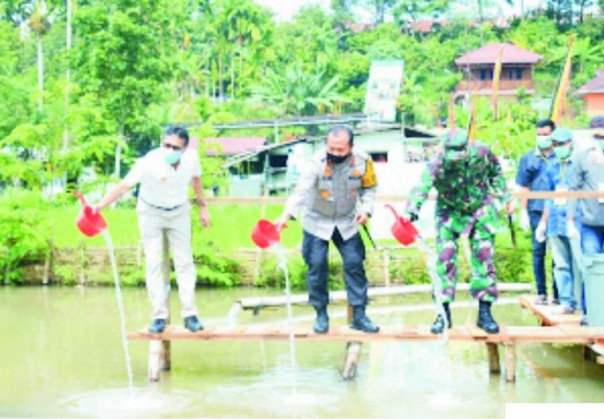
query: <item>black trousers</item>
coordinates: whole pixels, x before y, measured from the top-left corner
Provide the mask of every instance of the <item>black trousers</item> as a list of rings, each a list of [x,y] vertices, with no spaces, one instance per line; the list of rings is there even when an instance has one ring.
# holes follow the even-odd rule
[[[363,262],[366,256],[364,244],[359,233],[345,241],[336,227],[331,239],[340,253],[343,260],[345,282],[349,304],[353,306],[365,306],[368,300],[367,295],[368,284]],[[309,303],[316,307],[322,307],[327,305],[329,301],[328,284],[328,258],[329,242],[304,231],[303,246],[303,257],[308,268],[307,278],[309,293]]]

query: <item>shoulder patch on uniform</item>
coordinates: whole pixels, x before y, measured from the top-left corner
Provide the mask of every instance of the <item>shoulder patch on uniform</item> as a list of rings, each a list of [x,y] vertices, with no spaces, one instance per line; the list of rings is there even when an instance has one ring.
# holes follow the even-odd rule
[[[361,179],[361,184],[362,188],[366,189],[374,187],[377,185],[377,179],[373,162],[372,158],[368,158],[366,162],[366,169]]]
[[[367,153],[363,151],[358,151],[356,150],[352,153],[357,157],[365,160],[369,160],[371,158],[368,153]]]

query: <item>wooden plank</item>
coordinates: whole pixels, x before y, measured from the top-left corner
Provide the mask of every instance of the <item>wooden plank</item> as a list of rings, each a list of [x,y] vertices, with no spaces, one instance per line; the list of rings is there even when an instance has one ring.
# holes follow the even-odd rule
[[[528,192],[512,192],[512,196],[517,199],[552,199],[556,198],[579,199],[583,198],[587,199],[604,198],[604,192],[596,191],[532,191]],[[220,205],[231,204],[242,205],[246,204],[257,205],[266,205],[285,204],[287,197],[204,197],[205,201],[211,205]],[[408,200],[408,195],[378,195],[375,202],[404,202]],[[438,196],[435,194],[430,194],[428,200],[435,200]]]
[[[529,343],[533,342],[548,343],[572,343],[583,344],[604,343],[604,328],[590,328],[580,327],[572,328],[568,326],[561,327],[555,326],[545,328],[538,326],[502,326],[500,334],[489,335],[474,326],[457,326],[448,331],[448,341],[465,341],[503,343]],[[232,326],[226,327],[214,326],[193,334],[181,326],[168,326],[163,334],[151,334],[146,329],[127,335],[132,340],[287,340],[289,336],[289,330],[287,326]],[[410,325],[398,326],[382,326],[380,332],[375,334],[367,334],[351,329],[346,326],[332,325],[328,334],[315,334],[310,327],[296,327],[294,333],[296,340],[303,341],[356,341],[360,342],[381,341],[437,341],[443,337],[430,333],[428,326],[414,326]]]
[[[428,294],[432,292],[431,284],[422,284],[420,285],[405,285],[386,287],[376,287],[368,289],[368,297],[375,297],[401,295]],[[284,306],[286,303],[286,297],[282,296],[272,296],[268,297],[244,297],[235,301],[245,310],[255,310],[267,307]],[[528,284],[504,283],[499,283],[498,288],[499,292],[523,292],[530,291],[532,287]],[[330,301],[334,302],[341,301],[346,301],[347,297],[346,291],[332,291],[330,294]],[[308,304],[308,294],[296,294],[291,296],[291,300],[292,304]],[[464,283],[457,285],[457,292],[467,292],[470,284]]]
[[[581,318],[581,314],[557,314],[554,312],[559,305],[541,305],[533,304],[537,297],[538,296],[530,295],[521,295],[518,299],[520,306],[529,310],[530,311],[541,320],[542,325],[547,326],[565,325],[572,326],[579,326]]]

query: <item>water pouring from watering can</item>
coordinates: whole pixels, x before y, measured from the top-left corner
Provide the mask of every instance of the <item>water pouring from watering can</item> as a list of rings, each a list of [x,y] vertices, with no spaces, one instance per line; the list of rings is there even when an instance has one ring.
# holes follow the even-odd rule
[[[433,290],[433,296],[436,303],[437,313],[443,317],[445,324],[443,336],[445,343],[448,338],[447,332],[448,326],[448,321],[442,304],[443,296],[442,284],[436,270],[436,255],[432,249],[428,245],[421,236],[419,232],[410,220],[398,215],[395,209],[390,205],[384,205],[394,214],[395,221],[391,228],[391,232],[398,242],[405,246],[416,243],[419,249],[426,254],[426,266],[432,282]]]
[[[107,229],[107,223],[100,213],[88,204],[84,196],[77,191],[72,193],[79,198],[82,208],[82,210],[78,216],[76,224],[80,231],[86,236],[91,237],[103,232]]]

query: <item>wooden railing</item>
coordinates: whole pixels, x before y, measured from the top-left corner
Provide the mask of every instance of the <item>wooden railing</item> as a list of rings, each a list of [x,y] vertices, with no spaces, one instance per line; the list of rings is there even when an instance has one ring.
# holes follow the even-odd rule
[[[517,199],[553,199],[557,198],[576,199],[587,199],[604,198],[604,192],[594,191],[533,191],[531,192],[513,192],[512,196]],[[211,205],[240,204],[258,204],[262,205],[281,204],[285,204],[287,197],[209,197],[205,200]],[[408,199],[408,195],[383,195],[375,197],[377,202],[403,202]],[[428,200],[435,200],[438,195],[431,194]]]

